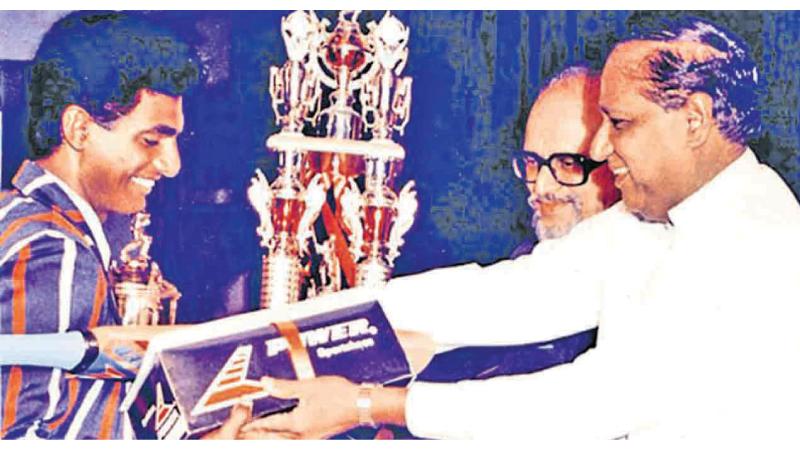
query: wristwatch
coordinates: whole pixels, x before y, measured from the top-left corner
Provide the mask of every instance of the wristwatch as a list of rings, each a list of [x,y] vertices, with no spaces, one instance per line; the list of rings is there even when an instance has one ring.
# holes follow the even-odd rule
[[[85,348],[83,357],[79,363],[73,368],[70,371],[74,373],[81,373],[85,371],[95,362],[99,354],[99,345],[96,336],[90,330],[79,330],[84,339]]]
[[[379,385],[371,383],[362,383],[359,387],[356,402],[356,408],[357,406],[359,424],[363,426],[367,426],[375,428],[377,425],[372,414],[372,408],[373,404],[372,393]]]

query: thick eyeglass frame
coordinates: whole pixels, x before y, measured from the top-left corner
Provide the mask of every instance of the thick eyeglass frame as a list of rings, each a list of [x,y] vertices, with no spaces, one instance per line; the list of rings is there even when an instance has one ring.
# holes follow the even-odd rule
[[[584,185],[588,180],[589,176],[592,171],[606,163],[606,161],[596,161],[582,154],[565,152],[552,153],[547,159],[532,151],[522,150],[518,150],[513,153],[512,164],[516,177],[528,183],[534,183],[543,167],[547,167],[556,181],[563,186],[574,187]],[[580,165],[582,169],[582,178],[580,182],[566,182],[558,178],[558,171],[553,168],[552,162],[560,159],[570,159]],[[527,171],[523,168],[530,160],[537,165],[538,169],[534,178],[530,180],[526,178]]]

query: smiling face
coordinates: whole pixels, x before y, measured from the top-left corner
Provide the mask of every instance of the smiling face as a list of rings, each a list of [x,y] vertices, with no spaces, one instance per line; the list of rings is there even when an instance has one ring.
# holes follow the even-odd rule
[[[592,145],[592,157],[596,159],[607,159],[609,168],[614,172],[615,185],[622,191],[622,199],[628,210],[646,220],[663,222],[668,220],[667,212],[690,193],[695,169],[694,157],[687,141],[689,123],[685,108],[666,110],[641,95],[648,71],[647,61],[664,43],[649,41],[632,41],[620,45],[611,53],[602,73],[599,103],[604,119]]]
[[[78,192],[95,210],[102,219],[110,211],[127,214],[145,209],[147,195],[151,192],[156,181],[163,177],[173,177],[179,172],[181,164],[178,150],[177,137],[183,129],[184,123],[181,97],[174,97],[147,90],[141,90],[138,95],[138,102],[132,110],[116,120],[109,126],[104,126],[92,121],[86,129],[86,140],[82,150],[78,171]]]
[[[598,81],[585,75],[575,75],[557,82],[543,92],[539,97],[533,107],[527,121],[524,145],[525,150],[535,152],[545,158],[555,153],[569,153],[586,154],[594,134],[601,120],[597,105]],[[566,234],[580,221],[603,210],[609,204],[604,204],[604,200],[615,200],[614,189],[603,182],[606,167],[602,166],[591,173],[588,181],[580,186],[563,186],[556,181],[548,168],[541,169],[534,181],[526,184],[529,194],[528,201],[533,211],[532,223],[539,239],[557,238]]]

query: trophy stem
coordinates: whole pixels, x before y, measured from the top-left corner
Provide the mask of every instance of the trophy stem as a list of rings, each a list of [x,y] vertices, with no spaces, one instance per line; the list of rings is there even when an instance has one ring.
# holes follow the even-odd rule
[[[357,286],[370,287],[381,287],[388,281],[391,275],[391,268],[381,261],[380,257],[371,257],[357,266],[356,280]]]
[[[262,277],[260,303],[261,309],[280,307],[295,303],[299,300],[300,282],[300,256],[280,252],[276,252],[269,255],[264,255],[262,259]]]

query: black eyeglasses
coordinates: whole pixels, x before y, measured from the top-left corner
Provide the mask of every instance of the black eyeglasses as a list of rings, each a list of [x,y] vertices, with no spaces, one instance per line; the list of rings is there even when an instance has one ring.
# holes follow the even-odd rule
[[[521,150],[514,153],[513,164],[515,175],[527,183],[535,182],[541,167],[548,167],[555,180],[561,185],[574,187],[585,184],[591,172],[606,163],[596,161],[586,156],[575,153],[555,153],[545,158],[532,151]]]

